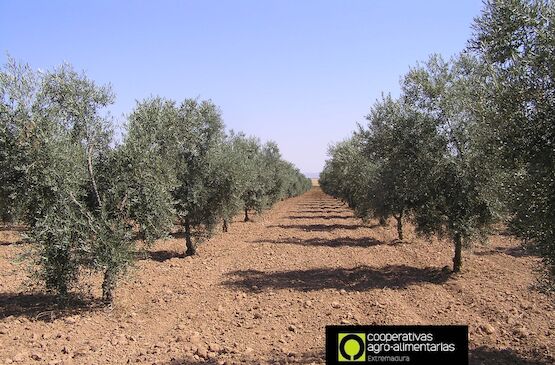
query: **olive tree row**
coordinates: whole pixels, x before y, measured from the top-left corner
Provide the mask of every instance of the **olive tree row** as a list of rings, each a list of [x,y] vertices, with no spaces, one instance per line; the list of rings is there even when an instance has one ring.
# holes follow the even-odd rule
[[[460,271],[462,263],[462,246],[485,235],[493,222],[506,221],[513,232],[539,248],[545,260],[550,278],[555,277],[554,156],[553,141],[554,90],[553,75],[555,34],[553,27],[555,16],[555,4],[548,0],[486,1],[484,11],[474,24],[475,33],[468,49],[450,62],[435,56],[411,69],[402,79],[401,94],[397,100],[387,97],[375,103],[368,118],[368,125],[360,128],[351,139],[333,147],[320,180],[324,190],[347,201],[360,216],[395,217],[401,239],[403,216],[412,219],[419,233],[446,235],[452,239],[455,249],[453,270]]]
[[[129,117],[128,134],[124,144],[137,145],[142,150],[150,151],[164,162],[158,165],[164,172],[159,174],[169,183],[166,187],[160,187],[158,191],[167,192],[165,203],[160,208],[167,211],[163,216],[170,215],[168,208],[169,204],[185,236],[186,255],[195,255],[197,243],[210,236],[219,221],[223,222],[223,230],[227,232],[229,221],[242,209],[245,214],[245,222],[249,220],[248,211],[252,209],[260,212],[283,198],[300,194],[310,189],[310,181],[290,164],[282,160],[276,144],[271,142],[261,145],[258,139],[235,133],[225,134],[219,109],[211,102],[188,99],[179,104],[173,101],[160,98],[152,98],[139,103]],[[130,168],[134,171],[142,167],[138,165]]]
[[[137,238],[149,245],[170,233],[176,221],[184,232],[187,255],[195,254],[196,243],[209,235],[218,221],[223,221],[226,230],[231,218],[243,210],[254,209],[261,211],[282,198],[300,194],[310,188],[310,182],[290,164],[282,160],[276,145],[271,143],[262,146],[258,140],[233,133],[226,135],[219,109],[211,102],[188,99],[180,103],[160,98],[152,98],[138,103],[129,117],[126,134],[121,144],[114,141],[112,120],[106,110],[115,98],[109,86],[100,86],[67,65],[45,72],[37,72],[10,59],[0,73],[0,213],[2,221],[17,221],[28,226],[27,239],[32,244],[28,256],[34,264],[34,275],[49,289],[65,299],[84,271],[100,272],[103,277],[103,301],[112,302],[117,282],[136,258]]]
[[[470,97],[466,92],[465,85],[472,82],[472,75],[467,74],[467,67],[471,60],[463,56],[449,63],[435,55],[425,64],[412,69],[403,79],[403,94],[397,101],[388,96],[376,102],[367,118],[368,125],[360,128],[354,136],[331,151],[331,158],[326,164],[321,183],[325,191],[345,199],[355,210],[359,216],[379,218],[383,221],[390,217],[395,217],[399,240],[403,240],[403,219],[412,218],[418,232],[428,235],[433,233],[450,238],[454,244],[453,271],[460,271],[462,263],[462,245],[482,236],[485,228],[494,221],[495,214],[490,203],[496,196],[487,193],[491,177],[479,168],[482,157],[479,139],[473,137],[479,114],[465,109]],[[345,161],[344,156],[337,156],[344,145],[351,145],[350,158]],[[341,176],[346,171],[352,171],[359,175]]]

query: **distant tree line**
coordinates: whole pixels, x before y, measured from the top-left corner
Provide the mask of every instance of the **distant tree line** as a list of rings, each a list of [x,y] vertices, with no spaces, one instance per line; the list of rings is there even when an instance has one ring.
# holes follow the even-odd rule
[[[282,199],[298,195],[308,190],[312,184],[292,164],[283,160],[276,144],[272,142],[263,144],[256,138],[239,133],[226,133],[219,108],[210,101],[187,99],[180,103],[159,97],[140,101],[128,117],[126,133],[122,141],[115,141],[112,120],[105,108],[114,102],[114,95],[110,87],[97,84],[68,65],[44,72],[35,72],[26,65],[10,60],[0,71],[0,217],[3,222],[19,222],[28,225],[27,238],[33,248],[28,254],[33,263],[35,277],[49,290],[58,294],[60,298],[66,298],[83,271],[101,272],[103,300],[108,303],[113,301],[115,285],[137,257],[137,238],[148,246],[168,235],[176,223],[184,234],[186,255],[195,255],[197,243],[211,235],[219,221],[225,232],[234,216],[242,213],[248,221],[250,211],[261,212]]]
[[[435,54],[426,62],[413,67],[402,79],[400,98],[385,96],[374,104],[367,118],[368,124],[360,127],[348,140],[338,143],[330,149],[330,157],[319,180],[324,191],[347,202],[360,217],[395,218],[399,239],[403,239],[403,221],[410,218],[419,233],[448,236],[454,245],[453,271],[462,270],[462,247],[484,236],[494,222],[505,222],[512,233],[539,250],[544,260],[547,276],[553,284],[555,274],[555,2],[546,0],[501,0],[486,2],[482,13],[473,24],[474,33],[466,50],[447,62]]]

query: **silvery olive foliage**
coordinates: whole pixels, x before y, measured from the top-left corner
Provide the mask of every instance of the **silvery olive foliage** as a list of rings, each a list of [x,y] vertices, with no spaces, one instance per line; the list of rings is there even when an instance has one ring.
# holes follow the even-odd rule
[[[403,79],[401,97],[396,100],[388,96],[376,102],[367,118],[368,125],[360,128],[353,138],[333,149],[322,178],[322,184],[325,190],[344,198],[362,216],[372,216],[383,219],[391,216],[396,218],[398,238],[403,240],[403,219],[412,219],[419,233],[446,236],[452,239],[455,249],[452,269],[456,272],[461,270],[463,245],[483,236],[487,229],[497,218],[498,196],[492,193],[491,187],[495,182],[493,170],[483,169],[484,156],[479,131],[479,122],[482,118],[481,95],[473,85],[480,82],[481,68],[475,59],[464,54],[448,62],[434,55],[427,62],[412,69]],[[335,156],[345,145],[351,147],[350,158],[343,162]],[[340,172],[352,171],[361,174],[356,166],[364,166],[368,176],[361,177],[357,175],[341,177]],[[352,167],[344,167],[344,163],[351,163]],[[345,187],[353,182],[354,187]]]
[[[0,219],[4,222],[10,222],[17,221],[24,213],[22,201],[25,197],[23,186],[26,166],[30,164],[31,155],[25,152],[31,149],[32,145],[30,133],[31,127],[29,120],[37,91],[37,83],[36,76],[27,65],[17,64],[13,59],[9,58],[7,63],[0,73],[0,182]]]
[[[291,165],[281,159],[277,145],[270,143],[264,146],[255,138],[232,132],[228,136],[224,131],[224,126],[219,109],[210,101],[187,99],[180,104],[173,101],[160,98],[153,98],[138,103],[129,120],[129,140],[143,140],[141,149],[152,150],[160,159],[161,176],[166,176],[167,185],[156,190],[169,196],[164,201],[171,203],[185,239],[186,255],[195,255],[197,243],[211,235],[217,223],[222,221],[225,232],[235,214],[243,210],[248,221],[248,211],[253,209],[260,212],[282,198],[300,194],[310,188],[310,181]]]
[[[434,123],[424,114],[419,112],[408,103],[402,100],[394,100],[389,96],[376,103],[367,117],[368,123],[367,128],[361,128],[360,133],[364,141],[364,149],[375,165],[375,178],[373,182],[372,198],[368,204],[378,218],[394,217],[396,221],[398,239],[403,241],[403,221],[409,213],[413,213],[416,208],[419,200],[426,194],[427,184],[423,183],[417,186],[414,182],[424,182],[441,153],[441,145],[437,137]]]
[[[387,97],[377,101],[368,117],[368,125],[359,129],[352,138],[333,147],[321,177],[321,184],[324,190],[345,200],[361,217],[374,216],[382,219],[391,215],[397,219],[399,238],[402,234],[402,217],[412,219],[419,233],[443,235],[452,238],[455,250],[453,270],[460,271],[462,264],[462,246],[485,236],[493,222],[505,221],[513,232],[538,248],[544,259],[551,282],[555,276],[555,246],[554,242],[555,208],[554,90],[555,4],[551,1],[500,0],[486,2],[482,13],[473,24],[475,32],[467,50],[447,62],[437,55],[411,69],[402,79],[401,94],[397,100]]]
[[[427,151],[432,161],[426,174],[417,179],[420,193],[413,210],[416,226],[419,231],[427,234],[434,233],[447,236],[453,240],[455,249],[453,271],[460,271],[462,264],[462,246],[484,237],[490,227],[498,218],[498,195],[493,187],[497,185],[495,168],[487,168],[487,158],[482,144],[480,123],[487,114],[483,107],[484,100],[480,86],[482,81],[483,67],[475,58],[462,54],[447,63],[438,56],[432,56],[426,64],[415,67],[403,79],[403,98],[430,122],[436,132],[430,141],[434,141],[433,148]]]
[[[310,188],[310,182],[292,165],[282,160],[276,145],[271,143],[262,146],[257,139],[234,133],[226,135],[219,108],[210,101],[187,99],[180,103],[157,97],[140,101],[128,117],[125,135],[121,141],[114,140],[112,119],[105,109],[115,100],[110,86],[97,84],[67,64],[49,71],[36,72],[10,58],[0,72],[0,214],[2,221],[25,224],[28,228],[26,236],[31,248],[27,255],[33,264],[33,275],[50,291],[56,292],[61,299],[67,298],[83,273],[96,271],[102,275],[102,300],[107,303],[113,302],[117,284],[133,263],[138,249],[149,246],[170,233],[176,222],[183,231],[186,243],[186,254],[194,254],[198,242],[210,235],[218,222],[223,222],[225,230],[234,217],[245,209],[261,210],[283,198],[300,194]]]
[[[155,165],[160,168],[159,176],[164,176],[164,184],[155,189],[160,195],[164,195],[160,201],[164,207],[165,214],[178,220],[184,231],[187,249],[187,254],[194,254],[196,249],[193,239],[194,228],[211,230],[218,217],[213,211],[207,208],[210,195],[211,176],[210,161],[217,147],[223,140],[223,126],[218,108],[210,101],[200,102],[189,98],[180,104],[161,98],[153,98],[138,103],[129,119],[129,127],[128,143],[138,143],[140,149],[152,152],[159,160]]]
[[[505,185],[507,192],[507,204],[510,215],[510,229],[540,251],[546,265],[547,282],[553,288],[555,281],[555,48],[555,3],[551,0],[506,0],[502,1],[487,1],[481,15],[474,23],[474,34],[469,47],[479,58],[487,70],[486,86],[489,91],[487,105],[491,116],[483,123],[484,135],[489,137],[487,142],[497,163],[509,175]]]
[[[379,199],[379,197],[374,197],[372,187],[375,187],[376,165],[370,159],[365,156],[363,140],[360,134],[355,134],[350,138],[336,144],[330,147],[329,152],[330,159],[326,161],[325,167],[320,175],[319,181],[320,185],[325,192],[342,200],[355,210],[358,215],[365,218],[374,214],[378,217],[379,213],[374,213],[378,206],[374,199]]]
[[[242,196],[244,214],[244,221],[250,221],[248,213],[250,209],[260,213],[280,200],[287,197],[298,195],[310,189],[311,184],[309,179],[305,178],[292,164],[282,160],[278,147],[274,142],[269,142],[263,145],[255,138],[243,138],[243,141],[239,141],[245,175],[247,177]]]
[[[125,270],[130,261],[130,242],[125,214],[125,197],[114,195],[118,179],[112,173],[103,175],[101,166],[104,156],[110,154],[111,121],[103,109],[113,102],[113,94],[108,86],[99,86],[67,65],[45,72],[34,72],[27,66],[11,60],[1,73],[2,101],[2,119],[3,143],[8,146],[2,159],[3,169],[7,174],[2,176],[3,197],[8,197],[2,208],[12,218],[29,225],[28,240],[33,243],[31,257],[36,265],[36,275],[47,287],[65,298],[83,270],[100,271],[104,276],[103,295],[106,302],[111,300],[116,280]],[[100,178],[107,182],[103,188],[97,184]]]

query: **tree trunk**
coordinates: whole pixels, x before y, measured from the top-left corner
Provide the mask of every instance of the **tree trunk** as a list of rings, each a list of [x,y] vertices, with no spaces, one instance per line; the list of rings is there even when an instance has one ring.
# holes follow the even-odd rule
[[[89,145],[87,157],[88,169],[89,176],[91,180],[93,189],[97,200],[98,207],[102,207],[102,203],[98,190],[93,170],[92,153],[93,155],[93,146]]]
[[[138,233],[138,238],[144,242],[145,240],[146,242],[146,232],[144,230],[140,229]]]
[[[191,256],[196,254],[196,248],[192,241],[191,236],[191,231],[190,222],[188,218],[185,218],[184,224],[185,232],[186,252],[185,251],[186,256]]]
[[[245,208],[245,215],[244,222],[246,222],[250,221],[248,214],[248,210],[249,209]]]
[[[223,232],[228,232],[228,224],[227,219],[224,219],[223,222]]]
[[[387,222],[385,218],[383,217],[379,217],[379,225],[382,226],[386,226],[387,224]]]
[[[397,222],[397,228],[398,238],[399,240],[403,240],[403,229],[402,222],[403,212],[401,211],[398,217],[394,215],[394,216]]]
[[[57,294],[58,294],[57,297],[58,301],[63,304],[66,303],[69,297],[68,287],[64,282],[63,284],[59,284],[56,286]]]
[[[113,303],[114,296],[114,292],[116,281],[116,277],[115,273],[112,269],[108,268],[104,273],[104,277],[102,285],[102,299],[104,303],[108,305]]]
[[[453,272],[460,272],[462,265],[462,239],[461,235],[459,232],[455,233],[454,238],[455,252],[453,260]]]

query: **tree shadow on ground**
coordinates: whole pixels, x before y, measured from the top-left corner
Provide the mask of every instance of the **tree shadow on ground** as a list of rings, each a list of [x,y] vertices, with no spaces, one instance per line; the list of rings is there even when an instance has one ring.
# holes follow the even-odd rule
[[[548,358],[543,354],[540,353],[527,355],[520,354],[511,349],[498,349],[485,346],[482,346],[469,351],[469,365],[482,365],[480,364],[496,365],[516,364],[521,365],[546,365],[555,363],[555,358]]]
[[[533,249],[528,249],[524,247],[502,247],[498,246],[486,251],[482,251],[474,252],[474,255],[481,256],[486,256],[499,254],[503,254],[518,258],[518,257],[522,257],[537,256],[539,255],[532,250]]]
[[[324,268],[275,272],[265,272],[254,270],[241,270],[230,273],[231,278],[223,283],[227,286],[236,289],[255,292],[267,289],[289,289],[306,292],[328,289],[343,289],[349,291],[366,291],[372,289],[394,288],[399,289],[424,283],[442,284],[449,279],[451,273],[446,270],[432,267],[420,268],[403,265],[388,265],[380,268],[365,266],[360,266],[353,268]]]
[[[180,252],[165,250],[160,250],[156,251],[151,251],[141,252],[137,253],[137,258],[140,260],[150,260],[158,262],[163,262],[175,258],[184,258],[186,254]]]
[[[26,227],[22,225],[15,224],[15,225],[8,224],[6,225],[0,225],[0,231],[8,231],[23,232],[27,230],[27,227]]]
[[[329,209],[325,208],[327,209],[310,209],[296,210],[292,212],[295,213],[301,213],[301,214],[305,213],[314,214],[331,213],[335,214],[340,213],[348,213],[352,214],[352,211],[344,209]]]
[[[286,218],[291,219],[322,219],[326,220],[339,219],[353,219],[352,215],[348,216],[340,215],[291,215]]]
[[[178,230],[178,231],[170,233],[170,237],[174,239],[184,239],[185,237],[185,232],[181,230]]]
[[[27,231],[27,227],[20,225],[14,225],[8,224],[6,225],[0,225],[0,232],[7,232],[7,234],[2,234],[0,238],[0,246],[20,245],[25,243],[25,241],[20,234],[16,234],[15,232],[20,233]]]
[[[217,364],[223,360],[227,364],[263,365],[270,364],[320,364],[324,363],[325,359],[324,355],[318,352],[294,353],[287,354],[274,350],[271,354],[264,356],[235,354],[230,360],[227,356],[221,358],[210,360],[189,358],[185,357],[178,359],[173,359],[163,365],[188,365],[211,364]]]
[[[7,246],[18,245],[22,245],[26,242],[25,241],[20,239],[21,240],[13,241],[8,241],[0,240],[0,246]]]
[[[262,239],[251,241],[251,243],[259,243],[282,244],[291,244],[307,246],[341,247],[343,246],[356,247],[368,247],[385,244],[385,242],[369,237],[357,238],[341,237],[330,239],[318,238],[304,239],[291,237],[277,240],[266,240]]]
[[[299,202],[298,201],[298,205],[339,205],[343,204],[338,200],[334,199],[314,199],[312,200],[306,200]]]
[[[98,299],[87,298],[76,295],[72,296],[62,303],[52,294],[30,292],[32,293],[0,293],[0,320],[10,316],[19,317],[26,317],[30,319],[45,321],[45,322],[52,321],[57,318],[61,318],[74,315],[85,312],[96,311],[106,306]]]
[[[307,231],[326,232],[343,229],[348,230],[355,230],[360,228],[364,228],[364,226],[356,224],[349,225],[343,224],[295,224],[289,225],[282,224],[278,225],[271,225],[267,227],[272,228],[295,229]]]
[[[345,207],[346,206],[339,205],[335,205],[317,204],[299,204],[298,207],[302,209],[344,209]]]

